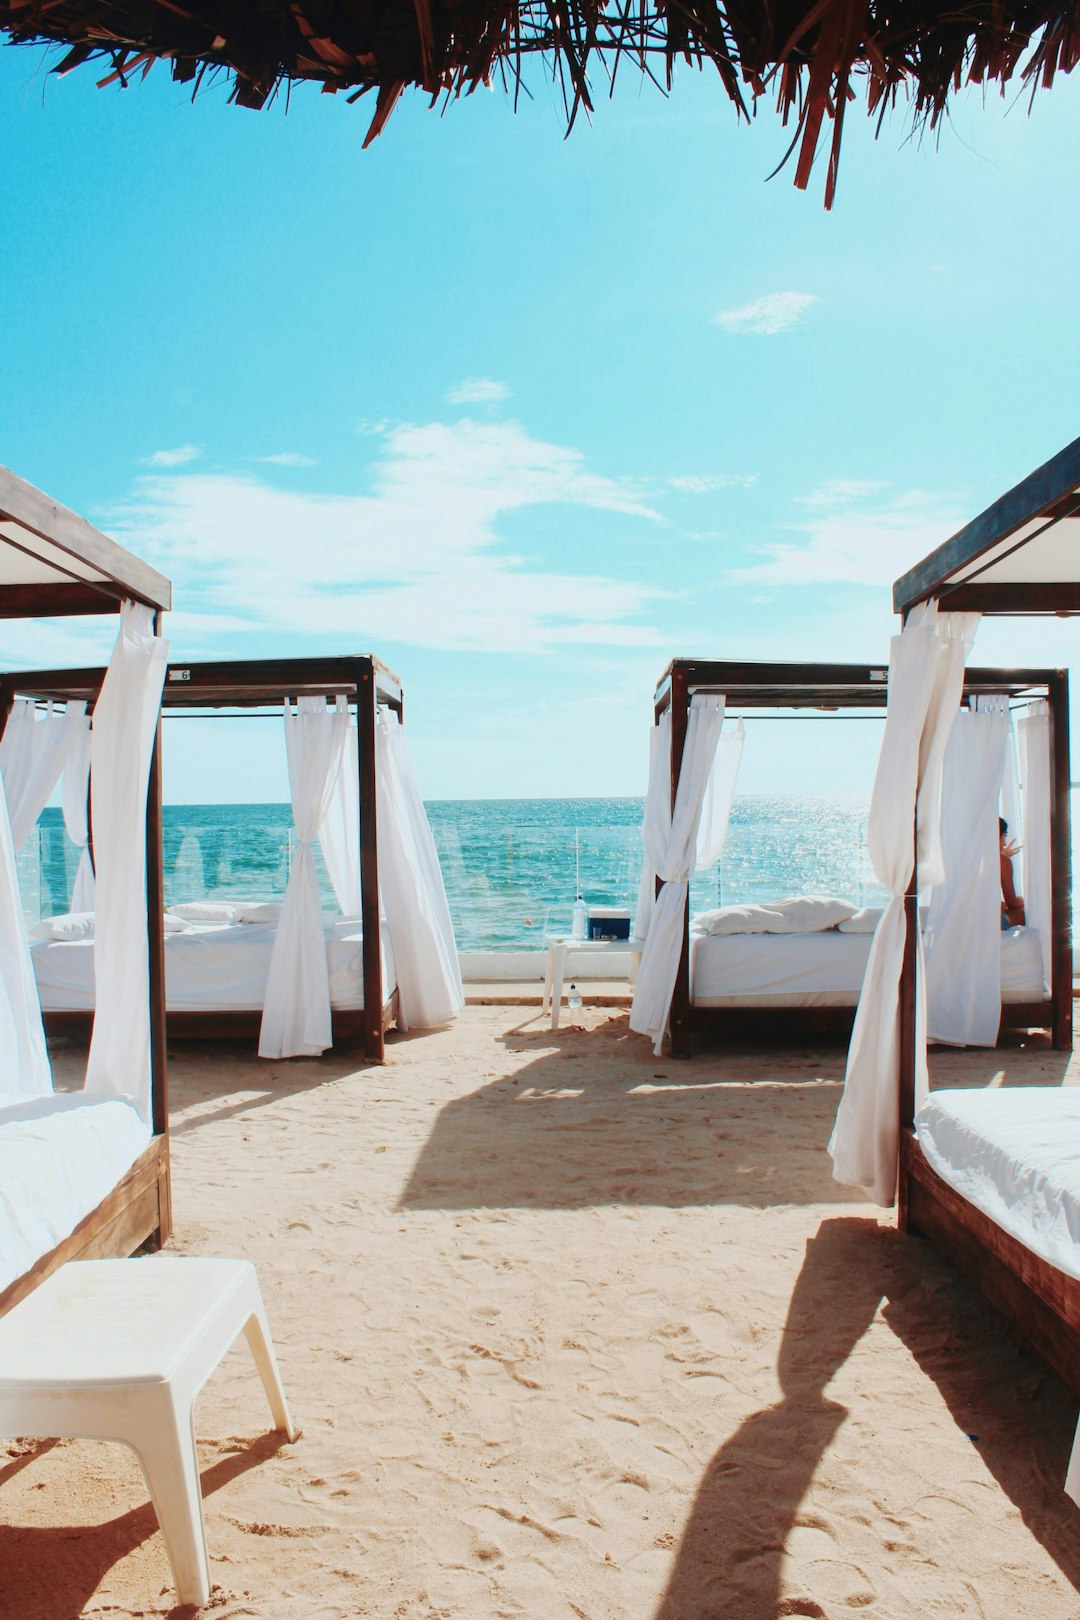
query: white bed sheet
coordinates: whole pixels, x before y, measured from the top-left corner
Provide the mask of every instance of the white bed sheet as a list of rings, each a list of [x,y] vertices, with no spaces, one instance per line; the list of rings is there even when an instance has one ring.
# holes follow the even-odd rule
[[[261,1011],[275,931],[273,924],[193,925],[189,931],[165,935],[166,1000],[169,1011]],[[92,939],[73,941],[34,941],[31,948],[43,1011],[94,1009],[93,943]],[[325,928],[332,1008],[343,1010],[363,1008],[362,933],[359,919],[338,918],[327,922]],[[382,925],[383,1001],[388,999],[396,984],[389,930]]]
[[[792,934],[691,935],[691,1000],[698,1007],[853,1007],[857,1004],[873,935],[829,930]],[[1001,934],[1002,999],[1005,1004],[1045,998],[1038,931],[1018,927]]]
[[[151,1141],[151,1130],[132,1104],[120,1098],[90,1097],[74,1093],[32,1097],[0,1095],[0,1290],[6,1288],[72,1232],[115,1186]]]
[[[990,1089],[934,1091],[917,1113],[916,1130],[925,1158],[942,1179],[1000,1227],[1040,1257],[1074,1278],[1080,1278],[1080,1087],[997,1087]]]

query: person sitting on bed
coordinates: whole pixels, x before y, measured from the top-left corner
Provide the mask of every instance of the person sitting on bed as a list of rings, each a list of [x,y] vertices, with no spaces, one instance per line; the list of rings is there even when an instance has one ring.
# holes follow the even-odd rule
[[[1001,916],[1001,926],[1003,930],[1016,926],[1025,926],[1024,898],[1016,894],[1013,872],[1012,859],[1019,851],[1020,846],[1009,840],[1007,823],[1004,818],[999,817],[1000,875],[1002,893]]]

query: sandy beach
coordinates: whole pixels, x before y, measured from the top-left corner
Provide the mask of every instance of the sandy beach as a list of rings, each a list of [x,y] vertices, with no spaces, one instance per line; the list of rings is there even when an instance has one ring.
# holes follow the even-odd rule
[[[1076,1400],[926,1244],[897,1237],[891,1217],[832,1183],[826,1150],[844,1062],[840,1049],[702,1054],[681,1065],[654,1058],[617,1009],[589,1009],[586,1029],[549,1032],[529,1007],[472,1006],[452,1029],[391,1041],[386,1066],[365,1070],[346,1055],[273,1066],[230,1048],[178,1047],[171,1062],[176,1253],[246,1255],[257,1264],[301,1440],[278,1445],[247,1351],[238,1346],[207,1387],[197,1412],[215,1616],[286,1620],[504,1620],[771,1620],[782,1615],[1074,1620],[1080,1613],[1080,1518],[1060,1490],[1076,1417]],[[166,1555],[134,1457],[98,1443],[21,1443],[1,1451],[0,1611],[12,1620],[175,1614]],[[1060,1082],[1066,1059],[1050,1051],[1008,1050],[937,1057],[933,1074],[951,1084]],[[64,1052],[57,1071],[78,1073],[79,1054]]]

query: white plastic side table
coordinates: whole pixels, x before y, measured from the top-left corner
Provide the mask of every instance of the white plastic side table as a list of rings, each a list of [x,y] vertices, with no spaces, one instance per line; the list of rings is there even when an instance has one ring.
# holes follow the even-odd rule
[[[560,1027],[561,1007],[567,959],[578,955],[613,954],[629,955],[641,947],[636,942],[628,939],[610,940],[582,940],[567,936],[552,936],[547,940],[547,956],[542,1011],[542,1015],[550,1014],[550,1028],[555,1031]]]
[[[254,1267],[246,1260],[159,1256],[140,1259],[76,1261],[62,1267],[0,1320],[0,1435],[115,1440],[129,1445],[139,1458],[166,1545],[180,1603],[203,1605],[211,1595],[193,1422],[195,1398],[240,1332],[244,1331],[262,1379],[276,1426],[291,1440],[298,1438],[285,1398]]]

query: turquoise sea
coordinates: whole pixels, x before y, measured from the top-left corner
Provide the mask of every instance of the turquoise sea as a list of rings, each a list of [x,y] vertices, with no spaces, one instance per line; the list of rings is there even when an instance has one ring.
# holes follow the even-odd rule
[[[642,860],[642,800],[635,798],[431,801],[427,808],[442,867],[459,947],[465,950],[539,948],[547,933],[567,931],[577,887],[590,903],[635,907]],[[735,803],[724,858],[716,868],[695,877],[691,897],[694,908],[808,892],[835,894],[864,905],[880,898],[864,848],[866,804],[858,800],[748,796]],[[169,903],[200,898],[280,899],[287,883],[291,849],[291,816],[287,805],[166,806],[164,820],[166,896]],[[48,809],[20,854],[20,876],[27,913],[35,917],[67,910],[78,855],[66,837],[59,809]],[[320,877],[327,909],[333,909],[332,891],[319,858]]]

